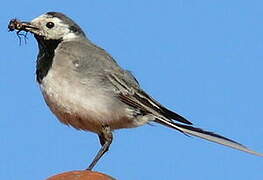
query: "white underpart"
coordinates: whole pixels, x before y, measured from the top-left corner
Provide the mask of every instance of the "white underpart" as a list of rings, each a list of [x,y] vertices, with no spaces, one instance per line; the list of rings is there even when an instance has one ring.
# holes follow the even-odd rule
[[[122,106],[107,94],[104,92],[98,89],[95,91],[86,89],[84,84],[80,85],[81,82],[77,81],[68,81],[62,78],[58,73],[62,73],[53,68],[49,71],[47,75],[43,80],[40,86],[43,94],[47,102],[54,114],[56,114],[60,120],[66,124],[69,124],[76,128],[81,129],[88,130],[94,132],[100,132],[99,127],[104,124],[108,124],[112,129],[127,128],[138,126],[140,124],[134,124],[128,116],[132,114],[126,107]],[[75,115],[81,117],[86,126],[78,126],[78,119],[74,119]],[[66,113],[72,116],[65,119],[61,118],[58,114],[62,112]]]

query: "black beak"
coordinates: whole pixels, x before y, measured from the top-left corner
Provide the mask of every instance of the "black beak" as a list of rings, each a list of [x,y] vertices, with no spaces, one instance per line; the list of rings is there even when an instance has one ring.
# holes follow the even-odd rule
[[[33,25],[29,22],[26,22],[20,21],[16,19],[11,19],[8,25],[9,32],[10,31],[15,31],[13,30],[23,31],[35,33],[33,32],[39,30],[39,28]]]

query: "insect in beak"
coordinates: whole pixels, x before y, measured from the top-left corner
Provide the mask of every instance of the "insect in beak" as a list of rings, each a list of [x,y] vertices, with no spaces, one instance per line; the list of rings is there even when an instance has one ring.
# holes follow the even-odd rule
[[[17,30],[17,32],[16,33],[19,39],[19,43],[21,46],[21,36],[23,36],[25,40],[25,44],[26,43],[27,37],[27,33],[31,31],[32,30],[38,30],[38,28],[32,25],[31,24],[30,22],[26,22],[20,21],[17,19],[11,19],[8,25],[8,30],[11,31]],[[25,31],[25,33],[21,33],[21,31]]]

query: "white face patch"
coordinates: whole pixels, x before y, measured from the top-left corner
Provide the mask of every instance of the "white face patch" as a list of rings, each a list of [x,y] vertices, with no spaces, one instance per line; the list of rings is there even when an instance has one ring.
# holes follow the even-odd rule
[[[53,39],[55,40],[62,39],[65,41],[69,41],[78,38],[78,35],[71,31],[69,25],[64,23],[62,20],[56,17],[51,16],[47,14],[44,14],[32,20],[31,23],[36,26],[40,28],[40,30],[39,34],[45,37],[46,40]],[[51,28],[47,27],[47,23],[51,23],[50,22],[54,23],[54,27]]]
[[[63,39],[65,41],[69,41],[77,38],[78,37],[75,33],[71,32],[70,32],[64,36]]]

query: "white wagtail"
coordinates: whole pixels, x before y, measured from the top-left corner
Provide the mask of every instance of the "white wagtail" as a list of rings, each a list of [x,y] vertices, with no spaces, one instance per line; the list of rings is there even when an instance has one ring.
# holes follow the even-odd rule
[[[187,135],[193,135],[214,142],[256,155],[262,156],[262,154],[255,152],[232,140],[217,134],[194,127],[188,120],[163,106],[141,89],[139,83],[130,72],[121,68],[116,62],[107,52],[91,42],[86,36],[82,29],[72,20],[63,14],[56,12],[49,12],[34,19],[30,22],[23,22],[15,19],[11,20],[8,27],[10,31],[17,30],[17,32],[24,31],[33,33],[38,43],[39,49],[39,53],[37,57],[36,76],[45,100],[50,109],[58,118],[63,123],[72,126],[77,129],[94,132],[98,134],[100,142],[102,146],[90,165],[87,169],[91,170],[103,155],[108,150],[113,139],[112,131],[116,129],[137,127],[148,123],[155,122],[177,130]]]

